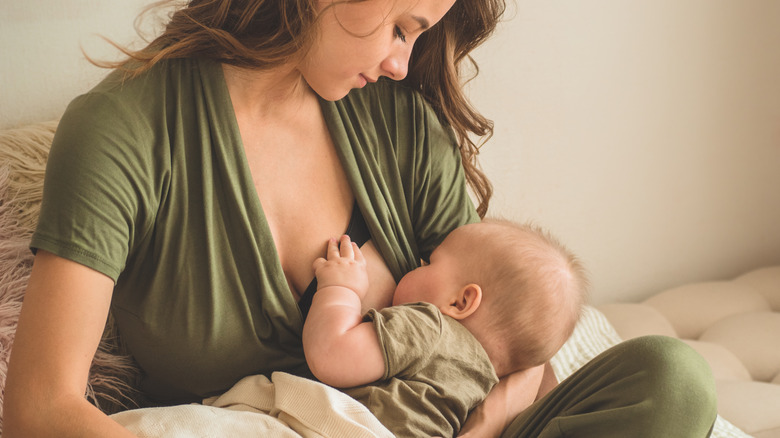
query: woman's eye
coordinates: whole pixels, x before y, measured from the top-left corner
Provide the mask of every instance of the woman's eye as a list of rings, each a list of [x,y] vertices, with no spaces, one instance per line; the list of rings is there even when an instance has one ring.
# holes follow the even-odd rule
[[[403,32],[399,26],[395,26],[394,29],[395,37],[399,39],[403,42],[405,43],[406,41],[406,36]]]

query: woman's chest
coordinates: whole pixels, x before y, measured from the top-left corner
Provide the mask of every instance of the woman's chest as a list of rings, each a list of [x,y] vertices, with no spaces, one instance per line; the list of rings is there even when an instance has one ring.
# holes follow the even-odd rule
[[[314,277],[312,266],[314,260],[325,255],[327,241],[333,237],[338,237],[347,231],[355,203],[355,198],[340,157],[322,118],[312,118],[306,125],[276,126],[270,132],[258,131],[255,126],[242,129],[242,138],[252,179],[278,259],[293,297],[298,301]],[[366,254],[372,281],[369,295],[375,304],[389,302],[389,295],[396,285],[380,254],[371,245]]]

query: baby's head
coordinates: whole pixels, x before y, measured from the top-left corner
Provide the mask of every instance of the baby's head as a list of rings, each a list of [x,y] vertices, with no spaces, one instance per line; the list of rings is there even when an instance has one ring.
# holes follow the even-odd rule
[[[499,373],[504,374],[542,364],[550,359],[571,335],[586,297],[587,281],[583,268],[575,256],[548,233],[534,226],[492,219],[484,222],[462,226],[452,232],[431,255],[430,264],[409,273],[399,283],[394,298],[394,304],[421,301],[433,303],[446,314],[460,320],[484,346]]]

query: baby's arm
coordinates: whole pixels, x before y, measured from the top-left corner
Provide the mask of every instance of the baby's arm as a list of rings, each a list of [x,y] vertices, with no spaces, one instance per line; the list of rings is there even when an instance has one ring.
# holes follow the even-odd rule
[[[351,242],[348,236],[342,236],[340,248],[335,238],[328,242],[327,259],[321,258],[316,260],[313,265],[319,288],[314,296],[310,310],[303,329],[303,348],[309,368],[317,379],[331,386],[345,388],[369,383],[380,379],[385,373],[384,356],[373,323],[362,322],[361,299],[367,294],[368,282],[365,259],[357,245]]]

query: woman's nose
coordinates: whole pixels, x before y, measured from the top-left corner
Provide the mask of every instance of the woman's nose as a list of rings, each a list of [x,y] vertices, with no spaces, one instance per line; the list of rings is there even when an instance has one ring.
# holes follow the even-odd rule
[[[381,65],[382,70],[385,72],[387,77],[394,80],[399,81],[405,78],[408,72],[408,64],[412,49],[411,47],[403,47],[393,51],[385,58]]]

